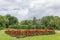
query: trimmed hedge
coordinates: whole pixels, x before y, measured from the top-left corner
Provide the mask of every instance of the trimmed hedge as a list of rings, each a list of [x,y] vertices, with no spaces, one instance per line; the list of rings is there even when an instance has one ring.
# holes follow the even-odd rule
[[[15,37],[24,37],[36,35],[44,35],[51,34],[55,34],[55,30],[43,29],[37,29],[35,30],[6,30],[5,33]]]

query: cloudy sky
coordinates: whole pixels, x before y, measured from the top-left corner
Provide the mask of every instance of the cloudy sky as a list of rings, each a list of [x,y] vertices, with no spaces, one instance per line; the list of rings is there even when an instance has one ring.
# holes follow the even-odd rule
[[[17,17],[19,20],[28,19],[32,19],[34,17],[41,18],[41,17],[49,15],[60,16],[60,0],[0,0],[0,15],[3,15],[10,14]]]

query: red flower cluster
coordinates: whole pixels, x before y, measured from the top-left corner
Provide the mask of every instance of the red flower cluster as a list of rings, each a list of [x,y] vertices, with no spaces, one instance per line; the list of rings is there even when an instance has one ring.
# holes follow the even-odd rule
[[[54,30],[50,30],[46,29],[48,30],[44,29],[38,29],[34,30],[7,30],[4,32],[10,35],[16,35],[14,36],[20,35],[18,36],[23,35],[28,36],[35,35],[39,35],[48,34],[52,34],[56,32]]]

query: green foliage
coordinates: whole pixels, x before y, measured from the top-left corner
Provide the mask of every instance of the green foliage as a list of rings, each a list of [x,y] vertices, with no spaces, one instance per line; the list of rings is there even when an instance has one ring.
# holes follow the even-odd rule
[[[2,27],[6,27],[6,25],[9,21],[5,16],[1,16],[0,14],[0,29]]]
[[[9,28],[16,29],[17,29],[18,25],[10,25]]]
[[[60,28],[60,24],[59,20],[60,22],[60,17],[56,16],[45,16],[47,17],[43,17],[41,20],[41,24],[45,25],[46,28],[49,28],[56,29]]]
[[[36,21],[37,21],[35,16],[33,19],[33,25],[36,25]]]
[[[10,21],[9,22],[10,25],[15,24],[19,23],[18,22],[18,20],[15,16],[7,15],[6,14],[6,18]]]
[[[20,25],[32,25],[32,20],[22,20],[20,23]]]
[[[36,25],[20,25],[16,28],[19,29],[36,29]]]
[[[36,19],[36,17],[33,18],[33,20],[25,20],[20,22],[20,25],[28,25],[28,29],[46,29],[44,28],[51,29],[60,29],[60,24],[59,20],[60,22],[60,17],[56,16],[44,16],[46,17],[42,17],[41,19]]]
[[[33,20],[22,20],[19,24],[17,17],[13,16],[10,15],[10,14],[6,14],[8,15],[2,16],[0,14],[0,28],[11,28],[24,29],[46,29],[44,28],[53,29],[59,29],[60,31],[60,17],[56,16],[47,16],[43,17],[40,19],[36,19],[36,17],[33,17]]]
[[[11,25],[17,24],[16,25],[18,24],[18,19],[14,16],[9,15],[11,14],[7,14],[6,17],[9,21],[8,25],[7,23],[8,27],[7,28]]]
[[[18,25],[18,19],[16,17],[12,16],[9,14],[5,15],[7,16],[1,16],[0,14],[0,29],[5,28],[9,28],[9,26],[13,27],[15,26],[13,25]],[[13,26],[11,26],[12,24]]]
[[[25,25],[25,23],[23,19],[20,23],[20,25]]]
[[[28,25],[20,25],[20,29],[28,29]]]

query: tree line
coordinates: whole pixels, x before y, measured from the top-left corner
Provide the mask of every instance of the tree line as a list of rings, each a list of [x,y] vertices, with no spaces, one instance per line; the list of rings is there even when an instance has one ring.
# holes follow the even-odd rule
[[[13,16],[9,15],[11,14],[7,14],[4,16],[0,15],[0,29],[7,28],[20,29],[46,29],[44,28],[51,29],[60,29],[60,17],[56,16],[45,16],[39,19],[35,18],[37,17],[33,17],[33,19],[29,20],[23,20],[19,22],[17,17]]]

